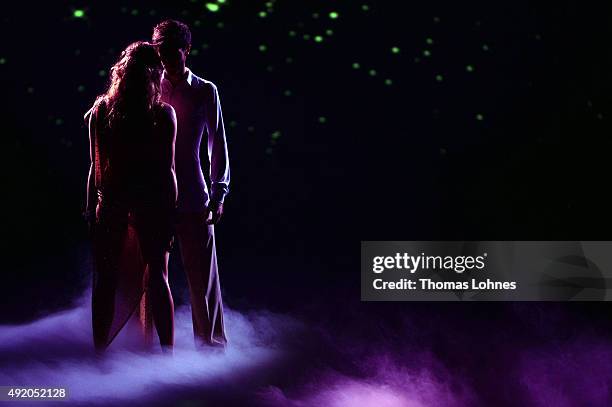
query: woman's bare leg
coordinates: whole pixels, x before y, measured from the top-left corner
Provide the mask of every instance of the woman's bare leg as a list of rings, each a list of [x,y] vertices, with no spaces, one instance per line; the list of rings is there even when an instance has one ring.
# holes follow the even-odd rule
[[[115,293],[117,282],[116,269],[118,266],[119,250],[122,234],[122,229],[116,225],[112,227],[105,225],[99,225],[94,236],[94,266],[92,296],[92,324],[95,349],[99,352],[103,351],[108,345],[110,330],[114,317]]]
[[[169,252],[165,252],[160,256],[156,256],[148,263],[149,271],[148,286],[152,307],[153,318],[160,342],[165,351],[172,348],[174,343],[174,306],[172,296],[168,282],[168,264]]]

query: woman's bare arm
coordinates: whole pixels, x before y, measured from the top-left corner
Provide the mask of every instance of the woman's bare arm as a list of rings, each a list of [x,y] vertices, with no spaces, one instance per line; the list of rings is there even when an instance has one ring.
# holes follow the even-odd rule
[[[88,127],[90,146],[90,165],[87,182],[85,215],[89,221],[91,220],[95,214],[95,210],[97,201],[97,196],[95,188],[95,136],[96,138],[95,129],[96,118],[94,107],[85,115]]]
[[[175,146],[177,127],[177,122],[175,110],[168,104],[164,104],[162,110],[161,124],[160,128],[162,132],[161,139],[165,142],[160,146],[162,149],[162,163],[164,170],[169,177],[166,185],[168,189],[168,197],[170,206],[174,208],[176,205],[178,197],[178,192],[175,168]]]

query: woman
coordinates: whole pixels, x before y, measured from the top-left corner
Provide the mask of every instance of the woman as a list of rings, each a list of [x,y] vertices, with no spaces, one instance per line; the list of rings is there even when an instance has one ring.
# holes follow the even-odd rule
[[[107,91],[99,96],[86,116],[89,129],[91,165],[88,179],[86,215],[91,226],[94,250],[94,280],[92,298],[92,318],[94,343],[97,350],[105,349],[125,324],[147,291],[154,322],[163,350],[171,350],[174,342],[173,302],[167,279],[169,251],[172,243],[173,221],[177,198],[177,187],[174,166],[174,148],[176,133],[176,116],[172,107],[160,101],[162,65],[155,48],[147,42],[136,42],[127,47],[111,70],[111,81]],[[138,239],[139,253],[126,253],[132,234]],[[144,274],[137,261],[140,253],[146,268]]]

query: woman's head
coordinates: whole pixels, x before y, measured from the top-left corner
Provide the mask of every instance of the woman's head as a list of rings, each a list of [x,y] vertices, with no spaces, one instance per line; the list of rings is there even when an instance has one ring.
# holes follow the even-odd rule
[[[110,83],[107,91],[101,98],[105,100],[108,106],[107,115],[111,126],[115,121],[125,118],[127,114],[141,112],[151,112],[153,108],[161,100],[161,77],[163,70],[162,63],[155,47],[149,43],[140,41],[131,44],[122,52],[119,59],[112,67],[110,73]]]

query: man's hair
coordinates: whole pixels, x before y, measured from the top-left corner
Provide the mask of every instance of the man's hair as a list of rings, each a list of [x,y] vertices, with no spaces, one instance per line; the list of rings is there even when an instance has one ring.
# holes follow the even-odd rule
[[[191,33],[189,28],[185,23],[175,20],[170,19],[161,22],[154,27],[152,39],[154,43],[172,42],[182,48],[186,48],[191,45]]]

